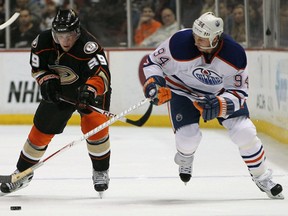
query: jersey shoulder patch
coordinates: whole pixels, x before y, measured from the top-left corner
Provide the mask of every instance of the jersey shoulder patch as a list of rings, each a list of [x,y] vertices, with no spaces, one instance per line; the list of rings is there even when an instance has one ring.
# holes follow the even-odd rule
[[[183,29],[174,34],[171,38],[169,42],[169,46],[170,52],[172,56],[175,60],[183,61],[187,61],[191,60],[195,58],[201,54],[195,45],[194,37],[193,36],[192,29]]]
[[[242,69],[246,68],[247,63],[247,59],[245,51],[243,47],[232,39],[229,35],[223,34],[223,46],[219,53],[217,55],[223,60],[227,62],[231,65],[238,69]]]
[[[89,55],[90,54],[92,54],[98,50],[99,46],[95,41],[88,41],[84,46],[84,52]]]
[[[38,44],[39,36],[39,34],[32,42],[31,44],[32,48],[36,48]]]
[[[36,49],[38,50],[39,48],[39,50],[47,48],[49,45],[50,47],[53,40],[51,32],[51,31],[47,30],[40,33],[40,34],[36,36],[36,38],[32,41],[31,46],[34,49],[38,48]]]

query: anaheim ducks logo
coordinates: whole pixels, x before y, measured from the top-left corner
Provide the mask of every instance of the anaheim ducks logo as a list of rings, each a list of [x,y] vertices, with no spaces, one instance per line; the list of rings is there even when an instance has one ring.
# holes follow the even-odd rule
[[[97,43],[95,42],[90,41],[86,43],[84,47],[84,52],[87,54],[91,54],[95,52],[98,48],[99,47]]]
[[[196,68],[192,73],[195,78],[201,82],[207,85],[218,85],[222,83],[222,78],[215,72],[214,71],[203,68]]]
[[[61,85],[68,85],[73,83],[79,79],[79,76],[70,68],[65,66],[59,65],[49,65],[49,67],[52,71],[53,70],[59,74],[61,82]]]

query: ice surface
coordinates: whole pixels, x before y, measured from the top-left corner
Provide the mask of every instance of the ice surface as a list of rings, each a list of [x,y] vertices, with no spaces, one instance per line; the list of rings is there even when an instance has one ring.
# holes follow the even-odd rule
[[[35,171],[34,178],[30,185],[26,188],[4,197],[0,197],[0,216],[12,215],[31,216],[37,215],[46,216],[80,215],[85,216],[99,215],[104,216],[162,216],[207,215],[211,216],[238,215],[288,215],[288,145],[280,144],[268,137],[260,134],[266,150],[268,164],[274,171],[274,180],[282,184],[284,191],[285,200],[270,200],[264,193],[260,191],[252,181],[235,145],[229,139],[225,130],[213,129],[202,129],[203,138],[195,156],[193,178],[186,186],[181,182],[178,176],[178,169],[173,160],[175,152],[174,137],[171,128],[125,127],[110,127],[110,134],[112,151],[110,173],[111,180],[109,189],[104,194],[103,200],[98,195],[93,189],[91,177],[92,173],[90,160],[86,148],[85,142],[80,143],[57,157],[48,160],[42,167]],[[0,126],[0,174],[10,174],[14,169],[21,149],[30,130],[30,126]],[[82,136],[78,126],[68,126],[62,135],[57,135],[53,140],[43,158],[47,157],[58,149],[74,140],[78,140]],[[11,211],[9,206],[22,206],[22,211]]]

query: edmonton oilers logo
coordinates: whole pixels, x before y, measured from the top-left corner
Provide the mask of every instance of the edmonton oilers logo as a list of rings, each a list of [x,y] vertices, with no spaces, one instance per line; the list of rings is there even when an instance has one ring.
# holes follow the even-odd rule
[[[182,121],[183,117],[181,113],[178,113],[175,118],[176,118],[177,123],[178,122]]]
[[[202,68],[196,68],[192,73],[193,76],[198,80],[203,83],[207,85],[218,85],[222,83],[222,78],[215,72],[211,70],[209,70]]]

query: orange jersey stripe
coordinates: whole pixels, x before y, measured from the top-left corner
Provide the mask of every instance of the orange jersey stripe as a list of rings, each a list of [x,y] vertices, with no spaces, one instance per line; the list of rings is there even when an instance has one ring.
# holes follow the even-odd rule
[[[253,160],[245,160],[245,163],[248,163],[246,164],[250,163],[254,163],[260,161],[263,157],[265,152],[263,151],[261,155],[257,158]]]

